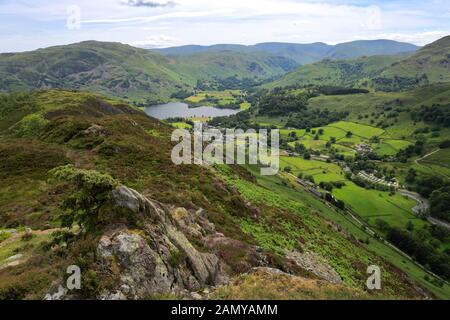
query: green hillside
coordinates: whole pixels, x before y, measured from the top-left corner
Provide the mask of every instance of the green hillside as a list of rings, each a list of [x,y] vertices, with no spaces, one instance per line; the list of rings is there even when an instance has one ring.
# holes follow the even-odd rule
[[[172,61],[168,67],[178,73],[192,85],[195,86],[197,80],[205,80],[224,79],[229,77],[244,78],[254,78],[260,80],[282,75],[289,71],[294,70],[298,65],[292,60],[267,53],[238,53],[227,50],[228,51],[210,52],[206,52],[185,56],[171,57]]]
[[[310,84],[368,88],[379,91],[398,91],[433,83],[450,81],[450,62],[449,58],[450,46],[449,36],[422,48],[414,54],[387,56],[380,56],[364,57],[352,60],[331,60],[327,59],[310,65],[303,66],[280,79],[264,86],[271,88],[278,86],[305,85]],[[334,57],[344,57],[338,54]]]
[[[393,64],[391,67],[383,71],[380,75],[381,78],[386,78],[391,79],[397,77],[410,77],[408,78],[419,77],[425,75],[430,83],[443,82],[450,82],[450,35],[439,40],[424,47],[415,54],[406,59]]]
[[[447,105],[450,101],[450,83],[424,86],[408,91],[391,93],[379,92],[375,92],[364,94],[333,96],[320,96],[312,98],[309,102],[311,108],[322,110],[326,109],[341,112],[349,112],[348,120],[374,126],[384,127],[391,138],[398,139],[405,138],[409,139],[416,130],[433,125],[422,122],[413,122],[410,115],[420,112],[424,106],[432,106],[438,104]],[[446,139],[446,135],[441,135],[440,140]],[[431,139],[430,142],[434,141],[432,145],[436,145],[435,139]],[[427,134],[431,138],[431,131]]]
[[[89,90],[113,96],[143,98],[152,95],[158,97],[164,97],[177,90],[187,87],[180,76],[167,67],[170,60],[158,54],[116,43],[106,43],[90,41],[72,45],[55,47],[29,52],[13,54],[0,54],[0,90],[4,92],[13,91],[28,91],[43,88],[59,88]]]
[[[15,229],[19,234],[0,243],[0,299],[41,299],[53,282],[64,275],[65,265],[80,264],[88,278],[77,298],[92,299],[120,287],[123,273],[137,271],[120,255],[106,263],[98,253],[100,244],[117,228],[130,240],[140,237],[143,250],[153,250],[165,263],[158,266],[168,272],[164,279],[177,275],[192,274],[190,281],[201,277],[192,270],[191,263],[200,263],[197,257],[207,254],[217,255],[223,267],[219,272],[228,277],[236,277],[262,264],[259,257],[264,257],[264,266],[278,268],[298,277],[317,279],[321,274],[314,274],[315,267],[335,270],[341,284],[356,296],[363,292],[371,298],[419,298],[433,294],[439,297],[447,297],[448,286],[438,287],[424,279],[425,272],[374,238],[369,244],[357,239],[365,234],[342,215],[293,188],[283,185],[278,177],[258,181],[245,168],[232,166],[210,168],[199,166],[175,166],[171,160],[170,127],[121,102],[86,93],[53,90],[26,94],[0,95],[0,180],[0,224],[3,229]],[[152,200],[145,206],[124,208],[113,202],[109,192],[119,185],[131,187]],[[383,290],[373,293],[365,292],[366,266],[374,263],[383,269]],[[139,283],[128,285],[140,292],[135,298],[148,299],[151,293],[173,297],[181,293]],[[307,251],[315,257],[308,270],[297,265],[287,254]],[[8,258],[19,253],[23,256],[15,265],[8,265]],[[131,259],[136,259],[141,250],[122,253]],[[145,279],[158,276],[154,268],[145,272]],[[166,248],[165,244],[169,238],[179,245]],[[342,288],[335,287],[332,295],[342,296]],[[191,288],[188,283],[175,281],[173,285]],[[168,237],[157,238],[155,232],[168,232]],[[343,226],[335,225],[334,218],[343,219]],[[426,287],[426,291],[418,290],[417,284]],[[25,227],[33,228],[25,237]],[[162,223],[159,217],[166,214],[165,218]]]
[[[404,56],[398,55],[396,56],[381,56],[365,57],[354,60],[333,60],[327,59],[316,63],[303,66],[296,70],[286,75],[280,79],[266,85],[263,87],[271,88],[279,86],[304,85],[308,85],[312,84],[317,85],[343,86],[350,87],[367,87],[370,79],[377,76],[381,70],[389,67],[394,63],[402,60]]]
[[[261,80],[281,75],[295,68],[298,64],[286,58],[278,57],[263,53],[246,53],[238,54],[226,51],[222,52],[201,54],[177,59],[166,57],[154,52],[117,43],[107,43],[91,41],[71,45],[54,47],[23,53],[10,53],[0,54],[0,92],[30,91],[35,89],[58,88],[93,91],[111,96],[141,101],[148,99],[151,101],[168,100],[172,94],[186,90],[191,91],[196,85],[198,80],[209,81],[220,81],[228,77],[247,78],[254,80]]]

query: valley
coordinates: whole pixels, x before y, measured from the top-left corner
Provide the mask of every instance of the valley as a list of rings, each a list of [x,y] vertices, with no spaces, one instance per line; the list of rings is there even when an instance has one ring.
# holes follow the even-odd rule
[[[0,162],[0,299],[25,299],[60,298],[55,286],[62,281],[64,266],[79,264],[88,278],[83,290],[73,295],[66,291],[62,298],[101,299],[255,299],[359,298],[363,299],[450,299],[450,230],[450,91],[448,61],[450,45],[448,36],[422,48],[392,41],[359,41],[332,46],[321,44],[304,45],[268,43],[251,46],[230,45],[177,47],[160,50],[139,49],[127,45],[91,41],[29,52],[0,54]],[[190,130],[199,121],[223,131],[227,128],[280,130],[280,172],[275,176],[262,176],[257,165],[173,165],[171,134],[175,127]],[[368,265],[381,266],[383,289],[372,292],[365,287]],[[279,289],[280,281],[287,284],[288,294]]]

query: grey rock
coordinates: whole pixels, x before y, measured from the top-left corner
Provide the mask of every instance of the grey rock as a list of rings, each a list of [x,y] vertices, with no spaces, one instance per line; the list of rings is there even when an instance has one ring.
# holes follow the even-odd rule
[[[199,293],[195,292],[191,292],[191,294],[190,295],[193,300],[202,300],[202,297]]]
[[[339,275],[333,268],[320,259],[315,253],[306,251],[302,253],[297,251],[286,251],[285,254],[287,258],[292,260],[298,265],[302,268],[309,271],[317,276],[322,279],[327,281],[331,283],[338,284],[342,283],[341,277]]]
[[[20,260],[23,256],[22,254],[18,254],[14,255],[6,259],[6,261],[10,261],[8,262],[13,261]]]
[[[126,208],[143,218],[143,225],[142,230],[136,231],[128,230],[126,226],[118,226],[102,236],[99,241],[97,251],[103,265],[112,269],[115,263],[120,270],[119,285],[107,292],[103,292],[100,298],[105,299],[143,299],[168,292],[177,293],[198,291],[210,285],[214,285],[220,282],[220,263],[216,255],[198,251],[180,229],[190,230],[192,234],[201,234],[209,232],[215,228],[202,219],[201,211],[189,212],[182,208],[176,208],[165,206],[155,201],[150,200],[133,190],[122,186],[113,191],[113,198],[117,206]],[[198,218],[192,220],[193,216]],[[206,227],[206,231],[202,226]]]
[[[50,289],[50,292],[45,295],[44,300],[66,300],[67,298],[67,296],[68,290],[65,288],[60,284],[55,286],[53,287],[55,288]]]

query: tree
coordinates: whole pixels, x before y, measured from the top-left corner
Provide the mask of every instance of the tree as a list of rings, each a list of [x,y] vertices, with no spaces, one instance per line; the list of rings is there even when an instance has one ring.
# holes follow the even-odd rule
[[[112,190],[119,186],[119,182],[114,179],[110,176],[106,174],[100,173],[94,170],[88,170],[78,169],[71,165],[67,165],[50,170],[50,174],[55,180],[69,182],[73,187],[73,191],[63,202],[62,207],[65,211],[61,218],[63,227],[71,228],[75,224],[79,225],[83,231],[92,231],[97,224],[101,207],[110,200]]]
[[[321,128],[318,130],[318,134],[321,135],[325,134],[324,133],[324,129],[322,128]]]
[[[323,182],[323,181],[319,183],[320,188],[321,188],[327,191],[331,192],[333,189],[333,184],[329,182]]]
[[[408,171],[406,178],[405,177],[406,182],[411,183],[413,183],[415,180],[417,176],[417,171],[415,169],[411,168]]]
[[[350,131],[349,130],[346,134],[347,139],[348,138],[351,138],[353,135],[354,134]]]
[[[344,210],[346,206],[344,201],[340,200],[337,200],[335,204],[335,206],[342,210]]]
[[[306,151],[306,147],[302,144],[297,142],[296,141],[294,149],[295,151],[296,152],[301,154],[302,153],[305,151]]]
[[[432,192],[430,198],[430,214],[434,217],[442,219],[450,222],[450,186],[446,186]]]
[[[375,222],[377,228],[382,231],[385,232],[389,231],[390,229],[390,225],[384,220],[377,218]]]
[[[444,186],[444,182],[442,178],[438,176],[434,176],[429,175],[425,176],[416,177],[415,182],[417,192],[424,196],[428,198],[432,193],[434,191],[443,187]]]
[[[291,173],[292,172],[292,168],[289,166],[287,166],[282,170],[287,173]]]
[[[307,103],[310,96],[307,94],[296,95],[283,91],[279,92],[275,92],[269,93],[261,97],[258,106],[259,114],[272,116],[285,115],[290,113],[302,111],[307,109]]]
[[[446,140],[441,143],[440,144],[439,146],[441,149],[450,148],[450,140],[446,139],[448,140]]]
[[[305,152],[307,153],[304,153],[303,158],[306,160],[311,160],[311,154],[309,152]]]

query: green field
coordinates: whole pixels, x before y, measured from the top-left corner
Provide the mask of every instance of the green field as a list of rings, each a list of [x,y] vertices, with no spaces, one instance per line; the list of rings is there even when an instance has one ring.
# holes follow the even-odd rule
[[[424,171],[433,174],[438,174],[449,179],[450,179],[450,149],[442,149],[435,153],[424,159],[419,161],[418,165],[415,163],[415,167],[420,171]]]
[[[379,143],[381,144],[373,145],[372,146],[376,154],[383,156],[385,155],[390,156],[392,156],[396,154],[398,150],[391,145],[386,143]]]
[[[342,121],[322,127],[313,128],[310,133],[306,133],[306,130],[292,130],[284,129],[279,131],[282,138],[287,139],[290,133],[295,133],[298,141],[290,142],[289,145],[294,148],[296,143],[302,143],[307,149],[318,150],[325,153],[329,153],[325,148],[326,143],[333,137],[336,138],[336,143],[331,146],[340,154],[351,157],[356,155],[355,146],[362,143],[370,143],[375,153],[381,156],[393,156],[400,150],[405,148],[412,143],[406,140],[384,138],[386,134],[385,130],[370,126],[353,122]],[[317,133],[319,129],[323,129],[323,134],[319,135],[319,139],[315,141],[313,132]],[[380,142],[375,144],[370,142],[370,138],[376,136],[380,138]],[[349,131],[353,134],[351,137],[345,137]]]
[[[429,281],[425,280],[426,276],[433,280],[432,275],[425,271],[416,264],[383,242],[369,236],[359,224],[349,216],[335,209],[330,207],[307,192],[295,182],[291,176],[283,175],[283,177],[275,176],[260,176],[258,167],[253,166],[246,166],[257,178],[258,185],[266,190],[270,190],[278,196],[277,202],[284,206],[289,206],[289,202],[296,202],[314,209],[323,217],[341,226],[344,230],[357,239],[361,239],[370,238],[370,242],[365,245],[368,250],[387,260],[406,273],[413,279],[423,286],[430,290],[440,298],[447,299],[450,292],[450,287],[446,285],[439,287]],[[253,186],[251,190],[247,189],[250,185],[245,185],[235,184],[243,191],[247,190],[251,194],[256,186]],[[282,183],[283,179],[291,180],[292,186],[286,186]],[[310,168],[320,164],[312,162],[307,168]],[[329,170],[334,171],[337,169],[330,165]],[[341,271],[346,272],[345,267],[341,266]],[[324,252],[318,247],[318,252]],[[329,258],[336,255],[326,256]],[[337,260],[333,263],[340,263]]]
[[[298,138],[303,137],[306,133],[305,129],[297,130],[281,129],[280,132],[280,136],[284,138],[287,138],[289,134],[295,133]]]
[[[419,109],[423,105],[444,104],[450,102],[450,84],[446,83],[442,83],[417,88],[412,90],[399,92],[373,92],[365,94],[330,96],[321,95],[310,99],[309,104],[310,108],[321,110],[332,110],[342,112],[348,112],[349,116],[345,120],[357,123],[372,126],[381,121],[387,122],[391,125],[384,129],[377,129],[386,131],[381,138],[391,139],[410,140],[413,134],[416,129],[426,127],[425,123],[412,123],[408,109],[412,112]],[[398,121],[394,124],[391,119],[387,118],[386,107],[399,108],[404,111],[399,113]],[[370,134],[364,133],[360,136],[371,138]]]
[[[399,194],[391,195],[387,192],[383,192],[375,190],[368,190],[360,187],[349,181],[348,181],[342,189],[334,189],[333,192],[334,196],[348,204],[350,208],[364,218],[368,223],[376,228],[375,221],[378,218],[382,219],[389,223],[392,227],[397,227],[404,228],[409,221],[411,221],[416,225],[422,227],[427,223],[422,220],[417,218],[413,213],[412,209],[416,204],[416,202]]]
[[[247,102],[244,102],[240,104],[240,109],[243,111],[247,110],[251,108],[251,104]]]
[[[172,126],[178,129],[191,129],[192,127],[193,126],[189,124],[184,122],[175,122],[170,124],[172,125]]]
[[[344,121],[339,121],[341,122],[334,123],[328,126],[343,130],[347,132],[351,132],[355,135],[368,139],[375,136],[379,136],[383,134],[384,130],[375,127],[364,125],[359,123]]]
[[[208,106],[224,106],[238,103],[238,98],[243,99],[245,94],[239,90],[226,90],[224,91],[201,91],[185,99],[186,102],[197,105]],[[251,105],[247,102],[240,102],[239,104],[242,110],[248,109]],[[217,103],[213,103],[207,99],[217,101]]]
[[[296,176],[301,173],[305,176],[309,175],[313,177],[316,184],[323,182],[336,182],[341,181],[347,184],[341,189],[333,188],[333,194],[336,198],[344,201],[350,209],[354,211],[375,228],[375,218],[381,218],[387,222],[392,226],[403,227],[411,220],[415,224],[422,226],[426,223],[421,220],[416,218],[412,210],[416,202],[399,194],[391,195],[389,193],[376,190],[369,190],[358,186],[346,178],[344,172],[338,165],[315,160],[306,160],[296,157],[281,157],[281,168],[291,167],[292,173]]]
[[[338,165],[321,161],[315,160],[305,160],[301,158],[297,157],[280,157],[280,164],[282,169],[288,166],[292,168],[292,173],[297,176],[299,173],[303,173],[305,175],[312,175],[314,178],[316,183],[324,182],[337,181],[341,181],[345,180],[342,170]]]

